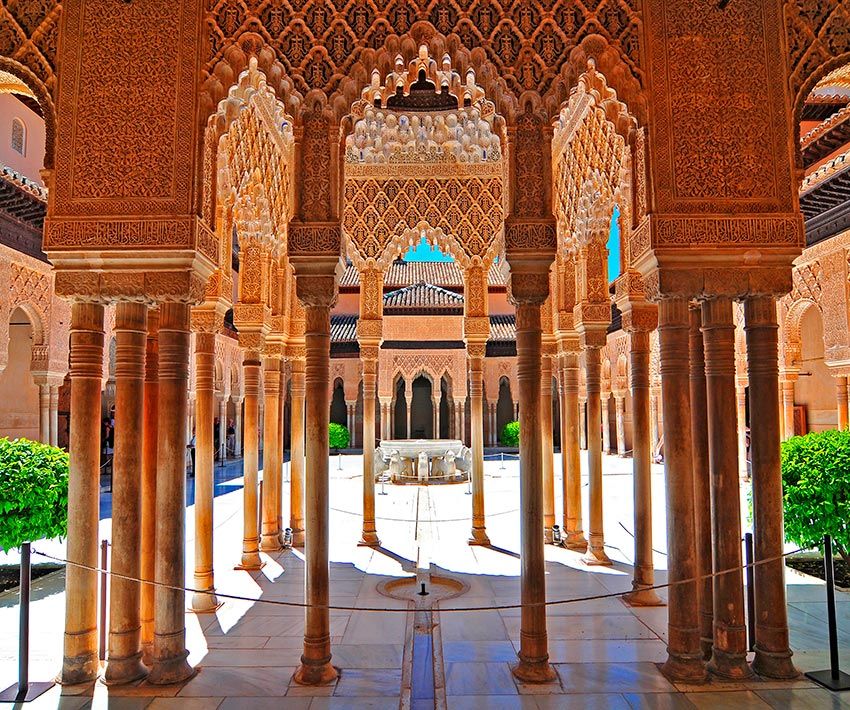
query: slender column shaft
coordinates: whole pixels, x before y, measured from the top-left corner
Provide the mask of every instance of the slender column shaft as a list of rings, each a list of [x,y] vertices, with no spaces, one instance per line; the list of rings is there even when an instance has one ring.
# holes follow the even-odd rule
[[[337,676],[337,671],[331,664],[329,593],[329,448],[328,434],[329,414],[330,306],[307,304],[305,308],[306,320],[305,341],[306,351],[305,374],[306,391],[310,394],[306,401],[306,457],[307,467],[305,491],[306,534],[305,551],[305,594],[308,605],[305,614],[304,648],[300,665],[294,676],[296,682],[313,685],[329,682]]]
[[[441,417],[442,395],[441,389],[435,402],[435,425],[434,438],[438,439],[442,438],[441,433]]]
[[[185,456],[187,441],[186,423],[188,404],[190,334],[189,330],[190,306],[181,303],[165,302],[160,307],[159,340],[159,418],[157,460],[156,535],[155,581],[169,586],[157,587],[155,593],[155,627],[152,666],[148,678],[153,684],[169,684],[179,682],[191,676],[194,671],[188,663],[185,639],[185,568],[185,509],[186,477]]]
[[[99,468],[101,387],[104,339],[103,325],[104,309],[102,305],[80,302],[72,304],[70,337],[71,416],[69,449],[70,459],[68,509],[67,556],[71,564],[67,565],[65,590],[66,604],[63,662],[60,682],[67,684],[87,682],[96,678],[98,671],[97,573],[74,564],[98,567]]]
[[[282,474],[279,430],[280,394],[280,362],[274,358],[266,358],[263,373],[264,403],[264,419],[263,423],[264,435],[262,525],[261,550],[269,552],[281,550],[281,539],[280,518],[282,495]]]
[[[140,537],[141,579],[153,582],[155,576],[156,494],[158,425],[158,372],[159,366],[158,345],[159,311],[151,308],[148,313],[148,325],[146,341],[143,424],[141,487],[141,532]],[[141,590],[141,639],[144,662],[149,665],[153,648],[154,626],[155,589],[152,584],[143,584]]]
[[[544,517],[543,522],[544,526],[543,533],[545,542],[552,542],[553,530],[555,521],[554,449],[553,436],[552,387],[552,358],[548,355],[544,355],[541,359],[541,376],[540,413],[539,429],[541,438],[543,474]]]
[[[840,376],[835,378],[837,401],[838,427],[840,431],[848,429],[848,378],[844,376]]]
[[[578,353],[566,352],[563,357],[562,384],[561,390],[562,454],[563,464],[564,528],[566,535],[566,546],[570,549],[586,552],[587,542],[583,532],[581,485],[581,479],[579,403],[578,399],[579,389],[579,372]]]
[[[455,438],[465,442],[465,437],[463,429],[462,410],[463,403],[456,399],[454,404],[455,422]]]
[[[714,560],[716,570],[727,570],[740,567],[742,563],[738,466],[736,440],[736,426],[734,328],[730,298],[719,297],[702,301],[702,325],[705,355],[709,452],[709,462],[712,483]],[[747,639],[744,611],[743,573],[739,570],[714,577],[714,642],[711,663],[712,670],[723,678],[747,678],[751,673],[746,661]]]
[[[258,507],[258,478],[259,457],[258,442],[259,414],[258,407],[260,396],[260,371],[261,365],[258,353],[247,351],[243,361],[244,413],[244,446],[243,469],[244,482],[243,491],[243,548],[239,568],[250,570],[260,569],[263,565],[259,553]]]
[[[600,349],[588,347],[585,351],[588,429],[587,434],[589,481],[589,545],[584,559],[587,564],[596,565],[608,565],[612,564],[604,549],[603,508],[602,433],[608,431],[607,414],[607,404],[602,410]]]
[[[689,325],[688,302],[683,298],[662,299],[659,304],[659,333],[661,389],[665,450],[668,564],[668,581],[674,584],[668,590],[668,657],[661,670],[669,679],[684,681],[702,681],[706,676],[700,645],[698,584],[695,579],[698,573],[694,503],[693,458],[691,431],[691,414],[689,390]]]
[[[222,462],[228,457],[227,446],[227,397],[222,393],[219,398],[219,412],[218,417],[219,425],[219,449],[218,454]]]
[[[689,316],[689,332],[691,428],[694,500],[694,511],[698,573],[702,578],[698,585],[700,629],[700,640],[703,658],[710,659],[713,646],[713,578],[705,576],[713,573],[711,489],[709,461],[706,389],[704,349],[701,328],[701,313],[699,307],[692,307]]]
[[[580,448],[586,451],[588,447],[587,430],[587,404],[586,399],[583,400],[579,399],[579,421],[580,443]]]
[[[469,540],[470,544],[488,545],[490,541],[486,533],[485,520],[484,486],[483,405],[483,375],[484,359],[483,354],[479,355],[468,354],[471,410],[472,487],[472,527],[471,536]]]
[[[607,393],[602,393],[600,402],[602,435],[602,449],[605,454],[611,454],[612,452],[610,437],[609,397]]]
[[[413,396],[412,381],[405,381],[405,395],[406,417],[406,438],[409,439],[413,438],[412,427],[412,404]]]
[[[305,410],[305,361],[299,358],[291,360],[291,379],[290,392],[291,396],[290,471],[290,525],[293,537],[293,546],[304,547],[304,496],[305,450],[304,424]]]
[[[347,427],[350,433],[350,446],[353,447],[356,445],[356,437],[354,420],[355,420],[354,404],[346,401],[346,409]]]
[[[627,601],[636,606],[663,605],[662,601],[656,592],[648,588],[655,584],[654,575],[652,532],[652,496],[651,455],[649,421],[649,332],[644,330],[634,330],[629,333],[631,374],[633,439],[634,540],[635,549],[634,560],[633,590]]]
[[[658,413],[658,396],[653,392],[650,397],[650,440],[652,456],[654,460],[657,449],[659,438]]]
[[[58,414],[59,392],[59,385],[50,385],[50,444],[54,446],[58,446]]]
[[[789,439],[795,435],[794,422],[795,388],[795,380],[783,380],[782,385],[783,419],[784,419],[784,439]]]
[[[141,660],[140,585],[123,577],[139,578],[141,569],[140,545],[142,461],[138,454],[143,442],[144,371],[147,322],[147,307],[143,304],[122,302],[116,305],[115,337],[116,421],[112,493],[112,544],[110,568],[114,576],[110,578],[109,628],[109,651],[105,679],[107,683],[127,683],[145,676],[147,672]]]
[[[739,474],[741,478],[747,478],[749,474],[747,463],[747,430],[746,407],[747,400],[745,387],[737,386],[736,391],[737,437],[738,456]]]
[[[615,425],[617,444],[617,452],[620,457],[625,456],[626,452],[625,431],[625,397],[615,397]]]
[[[39,440],[43,443],[50,444],[50,385],[46,384],[39,384]]]
[[[783,559],[776,559],[783,554],[784,532],[779,429],[778,392],[778,328],[775,299],[771,296],[751,296],[745,300],[745,317],[752,420],[759,423],[751,432],[755,560],[774,560],[755,567],[756,636],[753,669],[761,675],[779,679],[795,678],[799,673],[791,662]]]
[[[375,445],[375,412],[377,377],[377,359],[362,359],[363,385],[363,514],[361,543],[370,546],[376,546],[380,544],[376,529],[375,518],[375,476],[374,467]]]
[[[219,605],[214,593],[213,545],[214,460],[215,456],[213,435],[215,423],[214,419],[215,403],[215,334],[211,332],[195,332],[195,392],[196,444],[194,482],[195,488],[194,514],[195,518],[194,553],[194,587],[200,591],[192,594],[192,609],[200,613],[214,611]]]
[[[234,442],[234,457],[238,458],[242,456],[243,418],[243,401],[239,399],[234,400],[235,409],[234,426],[235,435]]]
[[[549,663],[545,602],[546,598],[545,579],[544,541],[540,533],[543,522],[543,497],[542,440],[540,436],[520,436],[521,580],[521,608],[519,663],[512,671],[520,680],[539,681],[551,680],[555,675]],[[517,307],[517,375],[520,404],[520,431],[531,432],[539,425],[541,373],[541,331],[540,305],[520,303]]]

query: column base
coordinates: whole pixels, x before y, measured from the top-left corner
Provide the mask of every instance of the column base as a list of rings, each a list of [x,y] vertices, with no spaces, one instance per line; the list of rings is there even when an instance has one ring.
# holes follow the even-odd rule
[[[708,675],[705,664],[701,656],[677,655],[671,654],[668,649],[668,658],[660,668],[661,673],[672,682],[703,683],[708,680]]]
[[[153,664],[153,646],[152,642],[150,643],[142,643],[141,652],[142,663],[146,666],[149,667]]]
[[[292,526],[292,547],[303,548],[305,544],[305,532],[303,527],[296,527]]]
[[[216,597],[214,587],[208,587],[205,591],[193,592],[191,606],[191,610],[195,613],[213,613],[223,605]]]
[[[148,682],[154,685],[169,685],[183,682],[189,679],[195,675],[197,671],[187,662],[188,651],[184,651],[176,657],[165,659],[159,659],[155,658],[147,678]]]
[[[489,546],[491,543],[489,537],[487,536],[485,528],[472,528],[471,535],[467,543],[471,546]]]
[[[551,525],[545,525],[543,530],[544,544],[554,544],[554,537],[553,530]]]
[[[140,652],[126,658],[116,658],[110,655],[103,678],[104,684],[109,686],[127,684],[141,679],[148,675],[148,670],[142,663],[142,653]]]
[[[586,552],[581,561],[586,565],[591,566],[612,566],[612,562],[605,552],[603,546],[595,546],[591,543],[588,547]]]
[[[511,667],[511,672],[516,678],[522,682],[539,684],[553,682],[557,680],[557,674],[550,664],[548,660],[526,660],[519,656],[518,663]]]
[[[731,654],[721,650],[715,645],[713,649],[712,657],[708,663],[708,670],[714,675],[727,681],[744,681],[753,678],[753,671],[748,664],[746,658],[746,653],[736,654]]]
[[[623,601],[629,605],[636,607],[659,606],[666,606],[666,602],[657,594],[655,590],[646,588],[646,586],[633,583],[633,591],[623,596]]]
[[[260,549],[261,551],[269,553],[282,551],[284,548],[283,546],[280,532],[276,532],[269,534],[264,532],[261,538]]]
[[[302,656],[302,661],[296,670],[292,678],[294,682],[300,685],[317,686],[330,684],[336,681],[339,675],[338,669],[331,664],[330,660],[320,663],[306,662]]]
[[[706,662],[710,661],[713,651],[713,638],[704,638],[704,637],[700,639],[700,646],[702,650],[703,658]]]
[[[588,548],[588,542],[581,531],[575,532],[568,532],[566,538],[563,543],[563,546],[567,549],[584,553]]]
[[[779,652],[769,652],[760,649],[756,642],[755,651],[755,655],[752,665],[752,670],[760,676],[777,680],[792,680],[800,677],[800,672],[793,664],[791,659],[792,655],[791,651]]]
[[[255,551],[256,552],[243,552],[240,563],[234,567],[235,570],[254,571],[262,569],[266,564],[260,557],[259,552]]]
[[[379,547],[381,543],[376,531],[369,531],[363,530],[361,537],[357,544],[358,547]]]
[[[79,656],[70,658],[65,657],[60,675],[56,681],[62,685],[74,685],[91,682],[97,679],[99,672],[99,660],[97,652],[96,651]]]

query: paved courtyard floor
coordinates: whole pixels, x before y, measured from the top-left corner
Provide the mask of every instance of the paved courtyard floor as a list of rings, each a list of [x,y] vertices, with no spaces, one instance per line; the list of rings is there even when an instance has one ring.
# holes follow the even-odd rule
[[[248,602],[227,600],[214,615],[186,614],[190,660],[200,671],[186,684],[163,688],[144,684],[108,689],[101,684],[54,689],[28,708],[162,708],[211,709],[434,708],[434,695],[452,710],[519,708],[850,708],[850,693],[835,696],[809,682],[671,685],[656,668],[665,657],[666,607],[632,609],[616,598],[551,605],[547,610],[550,653],[559,681],[542,687],[517,684],[510,672],[519,638],[519,609],[451,611],[451,607],[489,607],[516,604],[519,599],[519,482],[517,461],[487,460],[485,491],[490,548],[467,546],[471,501],[466,485],[415,487],[386,486],[386,495],[376,496],[381,549],[358,548],[362,459],[356,455],[331,459],[331,604],[341,607],[376,608],[384,611],[331,611],[334,663],[342,669],[338,683],[324,688],[302,688],[289,683],[302,651],[303,609],[286,604],[303,602],[304,564],[301,549],[266,558],[265,568],[253,574],[233,570],[241,547],[241,478],[219,481],[215,509],[215,568],[218,591],[248,598]],[[577,553],[547,545],[547,594],[550,601],[607,594],[630,589],[633,522],[631,460],[605,456],[604,494],[606,539],[613,568],[586,568]],[[441,602],[433,615],[433,675],[423,674],[414,642],[414,615],[405,602],[387,597],[378,588],[381,582],[415,574],[417,564],[466,585],[462,596]],[[801,671],[828,667],[823,584],[788,569],[788,596],[795,660]],[[64,607],[63,574],[59,572],[34,582],[31,680],[55,677],[61,662]],[[15,681],[17,650],[17,597],[10,592],[0,596],[0,689]],[[663,468],[653,466],[654,540],[657,582],[666,577]],[[850,594],[838,594],[842,668],[850,671]],[[187,581],[192,579],[193,508],[187,509]],[[33,546],[61,556],[65,547],[53,540]],[[109,538],[110,519],[101,520],[101,536]],[[557,507],[560,511],[560,476],[556,480]]]

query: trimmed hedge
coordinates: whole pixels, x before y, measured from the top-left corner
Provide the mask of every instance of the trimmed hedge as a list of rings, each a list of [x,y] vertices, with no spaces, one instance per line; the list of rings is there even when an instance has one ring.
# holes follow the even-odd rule
[[[520,433],[518,421],[513,421],[505,424],[499,438],[502,445],[508,447],[515,448],[519,448],[519,437]]]
[[[7,551],[20,547],[23,543],[65,536],[67,531],[68,479],[68,453],[55,447],[26,439],[15,439],[1,438],[0,443],[0,548]]]
[[[331,449],[344,449],[348,448],[350,440],[350,433],[346,426],[334,423],[329,423],[329,445]]]
[[[791,438],[782,444],[781,451],[785,526],[786,539],[804,548],[821,548],[824,534],[831,535],[837,551],[846,561],[850,545],[850,432],[830,430]]]

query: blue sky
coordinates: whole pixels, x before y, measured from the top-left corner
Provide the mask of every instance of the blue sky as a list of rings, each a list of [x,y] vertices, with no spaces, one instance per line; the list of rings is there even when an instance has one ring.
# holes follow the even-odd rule
[[[609,251],[608,262],[608,277],[611,282],[620,275],[620,239],[618,221],[620,213],[619,209],[616,205],[611,222],[607,247]],[[439,248],[429,246],[423,236],[416,246],[410,248],[403,256],[403,261],[420,262],[448,262],[455,261],[452,257],[441,252]]]

